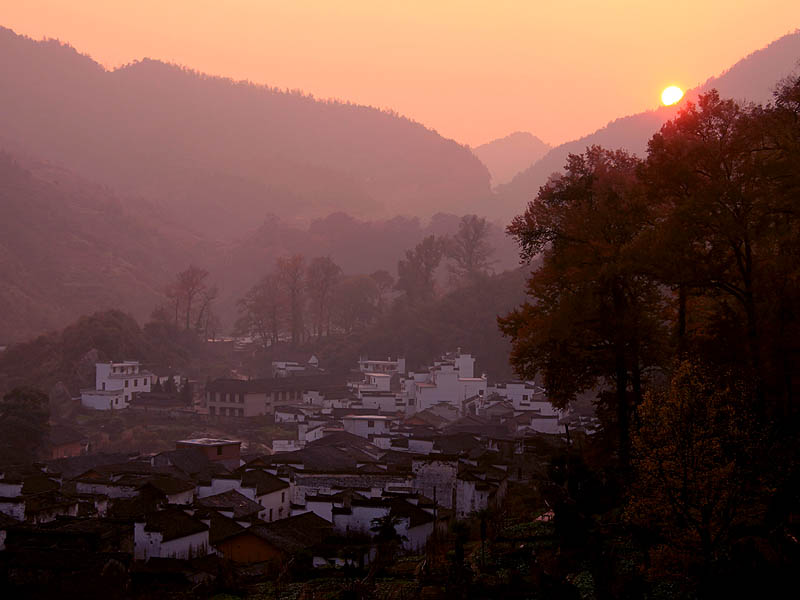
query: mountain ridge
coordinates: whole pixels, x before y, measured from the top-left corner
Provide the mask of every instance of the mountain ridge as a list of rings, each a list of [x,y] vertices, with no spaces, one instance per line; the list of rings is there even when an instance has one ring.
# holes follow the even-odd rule
[[[33,155],[60,163],[79,174],[109,185],[122,194],[150,198],[184,216],[189,224],[214,238],[233,238],[269,213],[306,221],[341,209],[362,218],[407,213],[425,216],[444,210],[477,209],[490,198],[489,172],[468,148],[396,113],[339,101],[321,101],[307,95],[209,75],[148,58],[109,71],[70,46],[54,41],[39,42],[0,28],[0,51],[6,59],[0,66],[0,86],[4,108],[0,115],[0,125],[6,138],[24,142]]]
[[[487,167],[492,177],[492,182],[494,186],[510,181],[516,174],[540,158],[552,147],[530,132],[517,131],[503,137],[485,143],[473,148],[473,152]]]
[[[561,171],[569,154],[583,153],[588,146],[597,144],[612,149],[622,148],[639,155],[643,155],[648,141],[664,123],[677,114],[683,104],[696,98],[699,94],[716,88],[722,96],[742,100],[764,103],[770,101],[775,85],[798,69],[800,58],[800,30],[796,30],[745,56],[719,75],[710,77],[702,84],[688,91],[684,100],[673,106],[665,106],[616,119],[599,129],[578,139],[557,146],[537,161],[519,173],[509,183],[498,186],[495,190],[495,205],[500,214],[508,219],[523,211],[526,203],[535,197],[539,189],[553,173]]]

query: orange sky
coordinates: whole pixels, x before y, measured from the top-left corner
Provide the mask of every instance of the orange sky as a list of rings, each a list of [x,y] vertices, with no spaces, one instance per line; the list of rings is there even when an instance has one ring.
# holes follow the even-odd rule
[[[800,26],[799,0],[585,1],[561,0],[498,0],[481,2],[438,0],[326,0],[0,0],[0,24],[35,38],[55,36],[110,67],[145,57],[157,58],[206,72],[287,88],[298,88],[324,98],[333,97],[395,110],[461,142],[475,145],[520,129],[531,132],[554,144],[594,131],[614,118],[656,106],[662,88],[671,83],[689,88],[722,71],[747,54]]]

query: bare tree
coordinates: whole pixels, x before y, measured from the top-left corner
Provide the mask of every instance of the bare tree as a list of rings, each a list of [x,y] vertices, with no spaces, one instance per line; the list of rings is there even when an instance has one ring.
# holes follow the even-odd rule
[[[324,330],[330,335],[331,307],[332,297],[337,284],[341,278],[342,270],[330,257],[317,257],[309,264],[306,275],[306,287],[311,305],[314,333],[321,339]]]
[[[177,281],[166,286],[165,290],[165,294],[168,300],[168,301],[164,308],[165,313],[168,312],[174,312],[174,324],[176,328],[178,327],[181,304],[181,295]]]
[[[215,332],[219,325],[219,320],[213,309],[212,303],[218,297],[218,289],[215,285],[202,291],[199,298],[197,314],[195,321],[195,328],[198,333],[202,333],[205,338],[208,338],[209,332],[213,330]]]
[[[448,267],[452,278],[457,281],[472,280],[486,273],[494,262],[490,259],[495,249],[488,242],[490,226],[486,219],[473,215],[466,215],[460,220],[458,232],[447,242],[446,255],[452,262]]]
[[[432,235],[423,239],[414,249],[406,251],[405,258],[398,261],[398,279],[396,287],[404,292],[410,302],[429,300],[435,296],[435,287],[434,274],[440,263],[445,249],[445,244],[443,240]]]
[[[371,277],[361,275],[346,278],[338,285],[334,295],[333,302],[334,322],[344,333],[350,333],[367,325],[374,320],[377,311],[378,293],[376,283]]]
[[[395,285],[395,280],[389,272],[385,270],[379,270],[372,273],[369,277],[375,282],[377,293],[377,308],[379,312],[383,312],[387,304],[386,299],[387,295],[391,292]]]
[[[241,334],[247,334],[259,339],[263,348],[273,345],[278,343],[282,318],[282,314],[285,304],[283,300],[277,275],[274,273],[270,273],[248,291],[244,297],[238,301],[238,310],[240,315],[236,323],[236,331]]]
[[[176,312],[179,305],[184,309],[185,323],[185,329],[189,329],[191,325],[192,314],[192,310],[194,303],[207,292],[207,287],[206,280],[209,274],[207,270],[191,265],[189,268],[177,275],[177,279],[172,288],[176,304]]]
[[[282,287],[286,297],[290,314],[289,318],[292,342],[293,346],[301,341],[304,329],[305,279],[305,258],[301,255],[297,254],[278,258],[276,266],[278,280]]]

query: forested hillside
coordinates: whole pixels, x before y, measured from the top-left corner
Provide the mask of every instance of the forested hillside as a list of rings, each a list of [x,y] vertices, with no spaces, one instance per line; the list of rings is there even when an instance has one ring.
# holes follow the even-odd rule
[[[108,72],[89,57],[55,41],[37,42],[0,28],[0,88],[2,92],[1,137],[32,154],[59,163],[83,175],[113,187],[120,193],[154,198],[195,229],[214,239],[234,238],[258,225],[268,213],[305,219],[339,210],[358,215],[433,214],[439,211],[476,212],[490,196],[488,171],[469,149],[397,114],[337,101],[319,101],[307,95],[213,77],[148,59]]]
[[[21,160],[0,152],[0,316],[0,340],[20,339],[52,328],[61,327],[79,315],[105,308],[121,308],[140,316],[147,315],[160,295],[163,284],[191,251],[191,240],[183,238],[181,250],[171,239],[158,232],[155,214],[124,203],[106,188],[87,182],[66,171],[41,163]]]

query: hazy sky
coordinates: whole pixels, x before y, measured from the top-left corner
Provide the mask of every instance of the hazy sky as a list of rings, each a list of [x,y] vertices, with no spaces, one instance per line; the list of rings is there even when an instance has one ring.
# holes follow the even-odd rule
[[[475,145],[517,130],[530,131],[552,144],[573,139],[604,125],[611,119],[657,106],[661,90],[670,83],[690,88],[721,72],[746,55],[800,26],[800,0],[587,1],[497,0],[483,2],[432,0],[329,0],[0,0],[0,24],[35,38],[52,37],[65,41],[110,68],[147,56],[177,63],[205,72],[287,88],[298,88],[322,98],[338,98],[395,110],[464,143]]]

